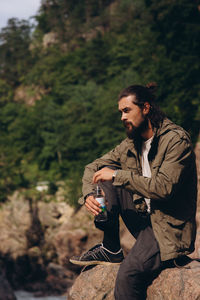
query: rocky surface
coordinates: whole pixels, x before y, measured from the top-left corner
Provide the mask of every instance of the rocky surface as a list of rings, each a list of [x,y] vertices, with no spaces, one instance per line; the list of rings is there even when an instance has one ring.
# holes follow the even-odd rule
[[[69,294],[67,298],[69,300],[86,300],[84,299],[91,300],[104,300],[102,299],[110,300],[114,300],[113,291],[116,276],[119,266],[112,266],[114,265],[106,266],[100,266],[100,265],[88,270],[83,271],[76,280],[74,284],[70,290]]]
[[[179,268],[167,269],[162,272],[159,277],[154,280],[152,285],[148,287],[147,294],[147,300],[196,300],[200,299],[200,262],[196,261],[193,261],[183,268]],[[114,287],[116,275],[118,270],[118,266],[97,266],[89,270],[83,271],[76,280],[68,295],[67,299],[70,300],[114,300]]]
[[[47,202],[37,201],[24,196],[21,192],[16,192],[9,201],[2,205],[0,211],[0,265],[5,274],[5,276],[11,284],[14,289],[25,289],[39,295],[61,294],[65,293],[79,273],[81,269],[69,263],[69,258],[75,254],[79,254],[89,248],[95,243],[101,241],[102,237],[102,233],[96,230],[93,223],[93,218],[86,212],[83,206],[76,214],[74,209],[65,203],[62,197],[58,197],[56,202]]]
[[[47,48],[53,45],[58,43],[58,34],[55,32],[48,32],[50,33],[46,33],[43,38],[43,47],[46,48]]]
[[[45,89],[41,87],[33,85],[27,86],[21,85],[15,89],[14,94],[14,101],[19,102],[23,101],[25,103],[30,106],[34,105],[35,102],[39,100],[46,94],[50,91],[49,89]]]
[[[0,215],[0,262],[1,268],[14,289],[24,289],[33,292],[37,295],[62,294],[66,292],[80,272],[81,268],[70,263],[69,258],[73,255],[78,255],[90,248],[95,244],[102,240],[102,233],[95,228],[93,221],[93,217],[87,213],[84,206],[76,212],[70,206],[65,203],[63,198],[56,202],[43,202],[24,197],[20,192],[16,192],[10,199],[10,200],[1,206]],[[123,225],[121,229],[122,242],[125,252],[129,250],[134,240],[125,229]]]
[[[194,260],[189,264],[184,267],[186,268],[181,268],[167,269],[162,272],[159,277],[154,280],[152,285],[148,288],[147,293],[147,300],[161,300],[159,299],[167,300],[196,300],[200,299],[200,261]]]
[[[72,283],[76,274],[72,271],[68,270],[64,264],[58,263],[61,261],[59,257],[60,253],[57,252],[57,248],[56,237],[62,225],[69,220],[74,210],[64,202],[51,202],[47,203],[38,201],[39,202],[30,201],[18,192],[13,195],[11,199],[1,207],[0,214],[0,262],[1,268],[14,289],[26,289],[35,293],[50,294],[60,294],[65,293],[67,289]]]

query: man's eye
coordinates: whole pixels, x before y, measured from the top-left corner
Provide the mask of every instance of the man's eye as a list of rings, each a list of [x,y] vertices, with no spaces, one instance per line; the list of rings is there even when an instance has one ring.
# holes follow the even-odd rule
[[[127,113],[131,110],[128,109],[124,109],[124,112]]]

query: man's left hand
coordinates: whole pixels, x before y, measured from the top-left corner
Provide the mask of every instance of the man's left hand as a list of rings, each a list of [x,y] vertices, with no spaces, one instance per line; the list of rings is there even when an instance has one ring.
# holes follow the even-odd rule
[[[115,170],[113,170],[109,168],[105,167],[98,171],[94,174],[92,182],[94,183],[98,183],[98,181],[111,181],[112,179],[113,173],[114,175]]]

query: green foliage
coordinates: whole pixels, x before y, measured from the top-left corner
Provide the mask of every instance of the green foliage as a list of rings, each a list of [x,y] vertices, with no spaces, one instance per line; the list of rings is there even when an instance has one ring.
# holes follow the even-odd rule
[[[132,84],[145,84],[149,81],[158,81],[158,103],[168,116],[191,133],[194,143],[198,135],[200,126],[199,75],[199,13],[197,4],[188,0],[175,0],[171,2],[167,0],[123,0],[119,1],[103,0],[69,0],[44,0],[36,19],[39,23],[32,34],[30,24],[12,18],[0,34],[0,140],[0,201],[4,201],[8,193],[19,187],[32,187],[39,181],[48,181],[54,183],[60,180],[65,180],[67,200],[71,205],[76,205],[81,192],[81,179],[85,165],[117,145],[125,136],[117,106],[117,96],[121,89]],[[22,83],[26,87],[39,87],[43,92],[40,99],[32,106],[14,102],[15,87]],[[58,36],[58,43],[45,49],[41,46],[43,34],[55,31]]]
[[[6,80],[9,85],[15,86],[22,82],[27,71],[28,71],[31,64],[31,54],[29,48],[30,43],[31,39],[31,27],[29,23],[24,20],[20,21],[14,18],[8,21],[8,26],[2,29],[0,33],[0,69],[1,67],[0,79]]]
[[[200,45],[198,36],[200,32],[199,11],[197,3],[194,1],[184,0],[174,1],[170,3],[166,0],[161,1],[155,0],[147,1],[149,3],[148,8],[153,16],[154,22],[152,26],[152,30],[157,33],[157,41],[160,47],[157,51],[159,58],[156,70],[157,72],[156,79],[160,84],[160,98],[164,99],[163,107],[164,107],[169,116],[191,133],[194,142],[199,132],[200,123],[199,112],[199,82],[200,66],[199,61]]]
[[[12,87],[5,81],[6,80],[0,79],[0,102],[3,103],[9,101],[11,101],[13,98],[13,91]]]

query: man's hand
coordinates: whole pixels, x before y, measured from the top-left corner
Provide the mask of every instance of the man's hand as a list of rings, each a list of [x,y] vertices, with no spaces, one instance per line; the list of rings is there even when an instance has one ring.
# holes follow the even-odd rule
[[[98,181],[107,181],[112,180],[112,177],[115,172],[116,171],[109,168],[105,167],[98,171],[94,174],[92,182],[94,183],[98,183]]]
[[[90,195],[86,198],[85,205],[89,212],[91,212],[94,216],[98,215],[101,211],[100,205],[98,201],[94,198],[94,195]]]

